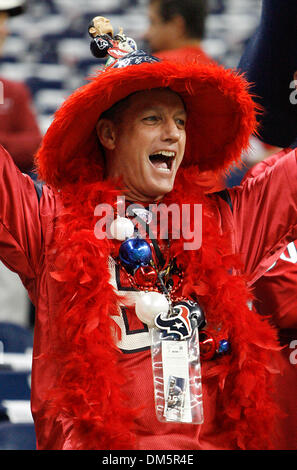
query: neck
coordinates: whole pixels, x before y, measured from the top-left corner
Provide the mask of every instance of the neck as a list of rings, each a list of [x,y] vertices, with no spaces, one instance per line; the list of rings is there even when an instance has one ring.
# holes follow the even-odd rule
[[[142,194],[138,194],[137,192],[130,191],[126,190],[128,191],[123,191],[123,193],[125,197],[129,202],[133,203],[150,204],[158,202],[163,199],[164,195],[156,196],[147,196]]]
[[[201,40],[192,38],[180,37],[182,38],[177,39],[173,45],[172,43],[172,47],[169,47],[166,49],[171,50],[183,47],[199,47],[201,44]]]

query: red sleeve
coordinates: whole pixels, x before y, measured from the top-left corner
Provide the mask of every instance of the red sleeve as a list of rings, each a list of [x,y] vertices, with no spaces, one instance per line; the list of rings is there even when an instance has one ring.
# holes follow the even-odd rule
[[[252,178],[258,175],[264,171],[267,167],[271,167],[272,166],[282,157],[289,153],[292,149],[284,149],[272,155],[271,155],[258,163],[252,166],[246,173],[243,178],[241,182],[242,183],[248,179],[248,178]]]
[[[12,118],[13,126],[8,130],[0,131],[0,142],[7,150],[11,155],[15,163],[21,171],[28,171],[32,169],[34,162],[34,156],[41,142],[41,133],[34,113],[32,109],[32,100],[28,88],[22,84],[18,84],[14,88],[14,105],[12,111]]]
[[[233,218],[235,237],[235,250],[241,254],[245,272],[249,277],[249,283],[253,284],[278,258],[288,243],[297,239],[297,175],[296,152],[295,149],[270,166],[269,166],[256,177],[247,179],[242,185],[229,190],[233,208]]]
[[[26,288],[32,292],[34,289],[34,284],[41,251],[41,226],[39,214],[39,203],[34,183],[30,177],[21,173],[14,164],[9,154],[0,145],[0,258],[9,269],[19,274]]]

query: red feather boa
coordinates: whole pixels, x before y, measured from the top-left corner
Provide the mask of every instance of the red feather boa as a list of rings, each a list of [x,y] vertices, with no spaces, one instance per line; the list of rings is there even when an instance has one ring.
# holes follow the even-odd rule
[[[49,405],[47,413],[52,417],[61,416],[69,422],[68,436],[72,449],[137,449],[137,437],[133,433],[133,417],[137,411],[130,409],[124,391],[125,380],[118,362],[119,352],[114,342],[115,324],[110,316],[118,314],[117,307],[118,295],[109,283],[108,257],[114,248],[111,240],[98,240],[94,234],[94,227],[98,219],[94,215],[94,209],[101,202],[113,204],[117,193],[107,182],[92,183],[88,185],[83,181],[74,187],[70,185],[60,192],[65,209],[58,220],[57,230],[52,255],[56,270],[50,274],[60,282],[62,293],[61,302],[53,320],[58,332],[51,359],[60,372],[55,388],[49,391]],[[231,252],[230,234],[220,234],[217,220],[217,210],[211,199],[204,195],[199,185],[193,181],[193,175],[197,171],[195,167],[179,171],[174,190],[162,202],[182,204],[189,203],[203,203],[203,233],[202,246],[199,251],[183,251],[182,246],[185,240],[173,240],[171,250],[185,270],[183,295],[196,294],[205,309],[209,328],[216,334],[220,327],[220,334],[230,339],[233,352],[229,355],[203,364],[203,381],[219,389],[217,408],[218,431],[225,449],[263,449],[272,448],[271,436],[273,419],[277,409],[271,397],[272,382],[271,359],[274,350],[278,349],[276,333],[264,319],[249,310],[247,303],[251,298],[243,276],[239,275],[240,266],[238,258]]]

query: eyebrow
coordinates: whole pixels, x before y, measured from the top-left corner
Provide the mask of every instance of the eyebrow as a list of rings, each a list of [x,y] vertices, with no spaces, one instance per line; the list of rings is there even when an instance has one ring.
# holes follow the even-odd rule
[[[141,111],[141,113],[146,113],[151,111],[162,112],[162,108],[157,105],[155,106],[151,105],[153,106],[149,106]],[[187,115],[187,111],[183,108],[179,108],[181,109],[177,109],[176,114],[182,114]]]

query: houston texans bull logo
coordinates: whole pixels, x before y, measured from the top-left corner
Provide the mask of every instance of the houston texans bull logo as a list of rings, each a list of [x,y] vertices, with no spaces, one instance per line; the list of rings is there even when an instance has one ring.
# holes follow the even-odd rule
[[[166,318],[167,313],[160,313],[155,319],[155,323],[158,328],[165,331],[168,335],[172,335],[179,340],[183,340],[191,336],[192,334],[193,327],[200,327],[205,322],[204,318],[204,314],[200,306],[196,303],[190,300],[179,302],[173,305],[173,310],[174,314]]]

